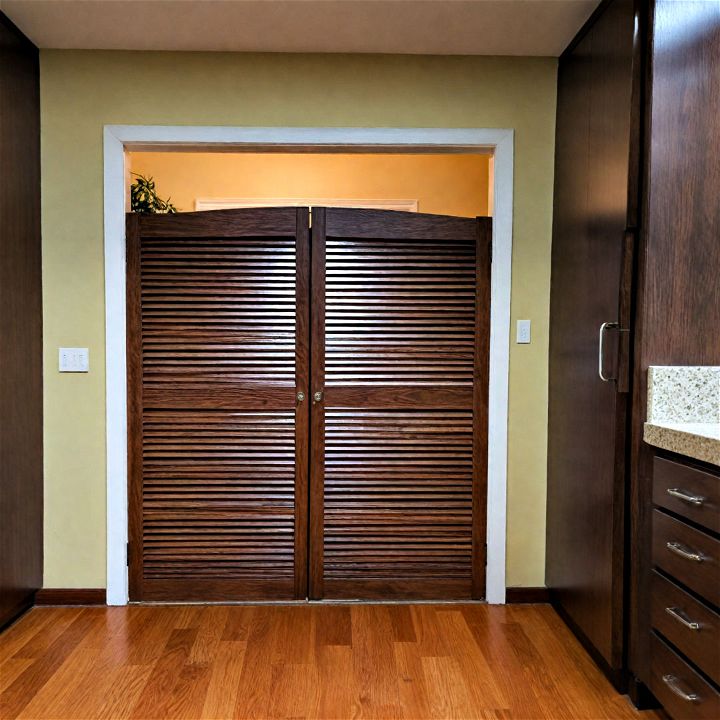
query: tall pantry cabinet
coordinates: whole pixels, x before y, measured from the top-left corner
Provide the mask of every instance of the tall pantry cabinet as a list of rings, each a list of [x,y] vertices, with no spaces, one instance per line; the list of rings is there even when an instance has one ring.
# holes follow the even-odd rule
[[[653,576],[653,472],[667,472],[667,460],[682,461],[643,442],[650,365],[720,365],[720,165],[717,160],[720,132],[720,0],[609,0],[601,5],[559,61],[551,310],[547,548],[546,577],[553,603],[615,685],[641,702],[650,686],[672,717],[703,717],[703,704],[686,698],[671,672],[654,671],[651,658],[658,628],[650,623]]]

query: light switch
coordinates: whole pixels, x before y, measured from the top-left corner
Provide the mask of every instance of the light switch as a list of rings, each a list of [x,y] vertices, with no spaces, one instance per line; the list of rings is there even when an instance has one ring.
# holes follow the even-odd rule
[[[531,341],[531,320],[527,319],[528,320],[517,320],[517,338],[516,340],[517,344],[529,344]]]
[[[89,372],[89,352],[88,348],[59,348],[59,372]]]

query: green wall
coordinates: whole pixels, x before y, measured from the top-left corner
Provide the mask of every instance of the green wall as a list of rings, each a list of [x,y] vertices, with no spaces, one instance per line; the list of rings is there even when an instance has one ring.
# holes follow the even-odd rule
[[[45,587],[105,587],[105,428],[103,214],[103,124],[509,128],[515,129],[515,188],[512,317],[533,319],[533,344],[511,345],[508,508],[508,585],[544,585],[548,330],[556,69],[554,58],[526,58],[107,52],[41,50],[42,173],[45,423]],[[91,370],[88,374],[58,374],[57,347],[89,346]]]

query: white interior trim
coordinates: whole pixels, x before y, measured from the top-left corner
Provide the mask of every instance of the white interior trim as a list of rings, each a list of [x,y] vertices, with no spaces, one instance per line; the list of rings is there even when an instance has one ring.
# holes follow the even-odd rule
[[[125,286],[125,150],[174,150],[182,148],[260,151],[267,148],[324,150],[363,149],[372,152],[392,149],[411,152],[487,152],[493,154],[493,260],[491,278],[491,312],[488,467],[486,597],[489,604],[505,603],[508,389],[509,365],[513,193],[514,133],[512,129],[368,128],[223,127],[108,125],[104,127],[104,213],[105,259],[107,484],[107,602],[111,605],[123,605],[128,603],[128,586],[126,548],[128,527],[127,514],[127,444]]]
[[[388,210],[412,212],[418,212],[419,201],[415,199],[364,199],[342,198],[304,198],[196,198],[194,204],[194,211],[203,211],[221,209],[232,209],[278,207],[333,207]]]

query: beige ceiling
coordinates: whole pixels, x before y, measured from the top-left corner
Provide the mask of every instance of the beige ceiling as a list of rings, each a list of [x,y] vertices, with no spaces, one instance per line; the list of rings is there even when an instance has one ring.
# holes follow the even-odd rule
[[[600,0],[0,0],[0,8],[41,48],[65,48],[147,50],[386,53],[558,56]]]

